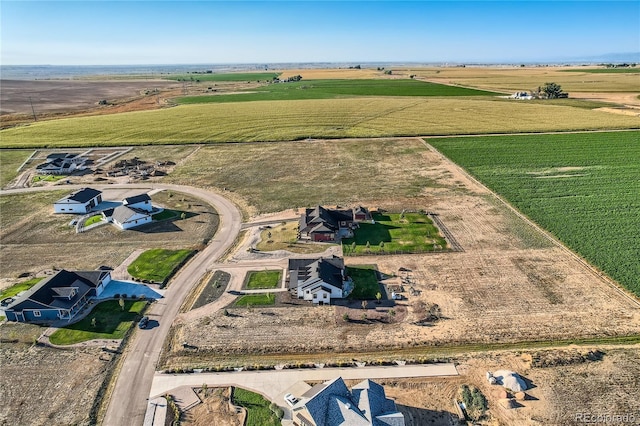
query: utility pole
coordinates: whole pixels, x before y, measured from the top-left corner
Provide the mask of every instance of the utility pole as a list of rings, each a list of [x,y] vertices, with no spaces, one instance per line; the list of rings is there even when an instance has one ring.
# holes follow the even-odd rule
[[[29,96],[29,100],[31,107],[34,120],[35,121],[37,121],[37,119],[36,115],[31,96]]]

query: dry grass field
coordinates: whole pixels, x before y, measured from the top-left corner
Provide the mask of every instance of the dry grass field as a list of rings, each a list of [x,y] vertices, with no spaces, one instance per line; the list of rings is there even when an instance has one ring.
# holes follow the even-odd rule
[[[542,85],[546,82],[555,82],[561,85],[564,91],[571,93],[576,92],[640,92],[640,84],[638,80],[638,74],[628,73],[607,73],[567,72],[567,70],[577,70],[581,68],[571,67],[470,67],[461,67],[415,68],[394,70],[394,74],[406,76],[415,75],[419,78],[439,83],[460,85],[495,91],[502,91],[510,94],[516,91],[529,91]]]
[[[96,347],[78,348],[62,350],[32,345],[34,341],[43,331],[42,327],[4,322],[0,327],[0,336],[2,340],[0,347],[1,371],[0,378],[0,397],[2,401],[0,412],[0,425],[87,425],[94,424],[89,417],[99,390],[110,366],[111,355]]]
[[[1,147],[124,146],[129,145],[269,141],[286,141],[310,138],[381,137],[390,136],[528,132],[636,128],[640,127],[640,118],[569,106],[511,101],[507,99],[386,97],[368,97],[364,98],[248,102],[187,105],[153,111],[142,111],[100,116],[70,118],[42,122],[3,130]]]
[[[382,71],[378,71],[374,69],[367,68],[357,69],[354,68],[350,69],[332,69],[303,69],[283,70],[279,78],[284,79],[294,76],[301,75],[304,81],[309,80],[334,79],[360,79],[383,78],[390,78]]]
[[[69,191],[44,192],[15,195],[3,195],[0,199],[1,214],[0,219],[2,245],[0,249],[2,260],[0,278],[12,278],[24,272],[36,273],[52,267],[91,270],[103,265],[116,267],[136,249],[164,248],[171,249],[197,248],[215,232],[218,220],[212,207],[190,196],[174,192],[170,199],[165,191],[152,196],[153,203],[169,208],[196,213],[187,219],[156,223],[142,227],[137,230],[121,231],[111,225],[104,225],[78,235],[68,224],[73,215],[55,215],[51,204]],[[112,189],[104,191],[104,198],[118,200],[125,196],[134,195],[141,192]]]
[[[561,248],[557,247],[495,200],[486,189],[467,179],[454,165],[413,140],[391,144],[398,154],[384,157],[379,173],[362,184],[348,186],[370,204],[390,208],[423,208],[437,213],[464,250],[460,253],[442,253],[423,255],[360,257],[348,260],[347,264],[375,264],[386,274],[398,273],[400,267],[411,268],[415,292],[412,296],[406,284],[404,294],[408,300],[399,301],[395,309],[396,315],[387,323],[389,308],[376,309],[373,302],[366,311],[367,319],[361,320],[363,312],[358,302],[351,308],[335,306],[316,307],[308,306],[242,309],[228,308],[234,315],[214,314],[174,326],[171,349],[165,354],[165,366],[208,365],[251,362],[257,356],[272,354],[279,360],[300,359],[296,354],[317,352],[317,357],[334,360],[344,352],[349,360],[356,353],[373,353],[382,349],[428,353],[430,348],[445,345],[487,345],[534,341],[559,341],[569,338],[596,339],[640,334],[640,307],[610,287],[606,282]],[[442,319],[431,324],[418,325],[435,303],[440,307]],[[197,354],[183,350],[179,343],[185,341],[200,348]],[[394,177],[407,186],[395,186],[395,195],[385,193],[386,183],[390,192],[394,186]],[[313,190],[291,195],[290,202],[300,200]],[[349,150],[350,141],[328,142]],[[353,175],[364,175],[358,165],[350,169]],[[280,175],[270,178],[262,177],[261,182],[280,181]],[[266,185],[264,200],[268,200],[272,187]],[[261,205],[261,198],[252,198],[250,203]],[[260,160],[272,158],[260,151]],[[344,312],[354,321],[344,322]],[[314,182],[312,176],[305,175],[305,181]],[[318,198],[308,202],[312,204],[325,200]],[[268,170],[276,170],[275,159]],[[251,179],[256,172],[248,172],[246,178]],[[401,155],[402,148],[412,154]],[[282,163],[290,164],[283,156]]]

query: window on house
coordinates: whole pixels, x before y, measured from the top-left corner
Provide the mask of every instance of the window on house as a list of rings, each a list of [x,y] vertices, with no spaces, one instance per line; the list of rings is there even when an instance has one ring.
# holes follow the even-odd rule
[[[313,296],[314,299],[317,299],[317,293],[314,293]]]
[[[41,312],[38,310],[34,310],[33,313],[34,313],[34,317],[41,317]]]
[[[323,296],[324,299],[327,299],[328,295],[325,293]]]

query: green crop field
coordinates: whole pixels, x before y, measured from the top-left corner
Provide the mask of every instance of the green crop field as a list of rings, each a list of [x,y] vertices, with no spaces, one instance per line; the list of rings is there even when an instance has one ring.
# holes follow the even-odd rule
[[[436,139],[426,140],[431,144],[505,198],[529,217],[551,232],[572,249],[634,293],[640,295],[640,184],[640,131],[579,134],[551,135],[532,135]]]
[[[134,145],[296,140],[310,138],[335,138],[499,133],[605,129],[640,128],[640,118],[567,106],[539,104],[483,97],[460,98],[456,97],[368,97],[362,98],[302,100],[281,102],[274,101],[187,105],[152,111],[133,112],[109,115],[71,118],[40,122],[0,131],[0,148],[43,147],[129,146]]]
[[[164,79],[180,81],[194,81],[198,80],[201,81],[224,82],[242,82],[244,81],[251,82],[267,80],[273,80],[273,78],[278,77],[279,73],[268,72],[264,73],[209,73],[211,74],[206,73],[175,75],[165,77]]]
[[[177,102],[186,104],[201,103],[215,103],[249,101],[281,100],[326,99],[341,97],[366,96],[494,96],[499,94],[492,92],[407,79],[382,79],[378,80],[316,80],[271,84],[258,88],[247,90],[247,93],[241,94],[202,96],[196,96],[179,98]]]

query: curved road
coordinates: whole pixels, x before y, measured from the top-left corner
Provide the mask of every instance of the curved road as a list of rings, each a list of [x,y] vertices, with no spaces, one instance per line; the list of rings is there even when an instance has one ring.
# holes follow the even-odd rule
[[[125,188],[130,189],[164,189],[187,193],[199,198],[213,206],[219,214],[220,223],[213,239],[206,248],[191,259],[173,278],[163,298],[152,304],[147,314],[152,319],[158,321],[159,326],[152,329],[141,330],[134,333],[128,343],[107,411],[102,423],[108,426],[143,425],[149,395],[156,367],[162,347],[167,336],[171,325],[185,298],[207,271],[208,267],[222,256],[232,245],[240,230],[242,216],[236,206],[220,195],[202,189],[185,186],[162,184],[125,184],[123,185],[91,185],[99,189]],[[0,195],[41,191],[46,190],[77,189],[85,185],[57,185],[48,187],[28,188],[0,191]]]

